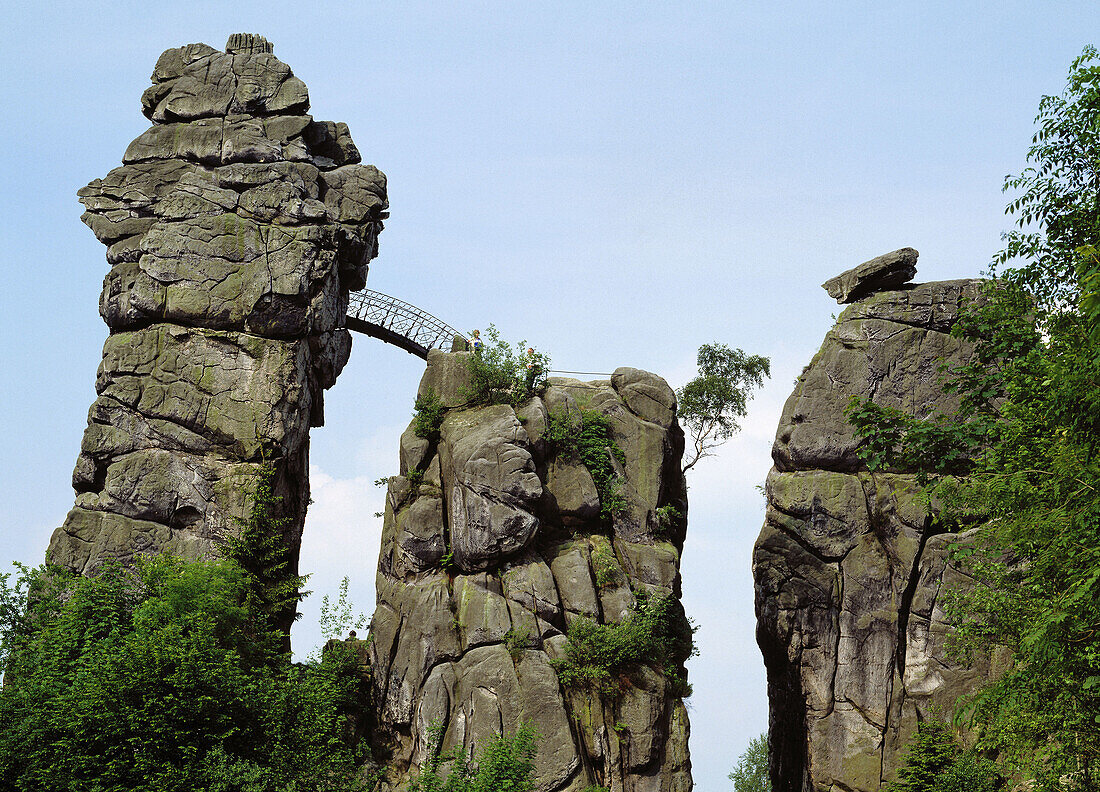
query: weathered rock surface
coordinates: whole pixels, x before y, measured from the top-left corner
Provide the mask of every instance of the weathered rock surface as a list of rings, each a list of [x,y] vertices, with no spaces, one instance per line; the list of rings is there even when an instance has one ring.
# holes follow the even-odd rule
[[[879,256],[826,281],[822,286],[828,294],[842,304],[855,302],[873,293],[900,288],[915,277],[918,252],[912,248],[904,248]]]
[[[634,369],[620,369],[610,382],[552,379],[544,394],[514,409],[507,405],[468,407],[466,353],[432,351],[419,392],[431,388],[449,408],[436,443],[418,438],[411,427],[401,438],[401,474],[390,479],[377,579],[378,601],[369,638],[375,750],[387,755],[388,789],[401,790],[426,756],[429,726],[441,724],[445,752],[458,746],[470,757],[489,739],[531,720],[539,734],[535,773],[539,790],[577,792],[598,783],[618,792],[686,792],[691,789],[687,712],[659,672],[640,665],[623,677],[621,696],[603,697],[589,690],[563,689],[550,661],[563,655],[567,625],[582,616],[607,623],[625,618],[639,589],[678,598],[684,519],[667,531],[659,528],[655,509],[669,505],[687,515],[686,489],[679,465],[685,441],[675,418],[675,395],[662,378]],[[612,521],[601,521],[599,497],[591,475],[577,457],[555,451],[542,437],[550,413],[565,407],[597,410],[610,417],[614,440],[626,453],[621,489],[630,506]]]
[[[323,422],[323,391],[332,386],[350,353],[350,336],[343,326],[349,290],[362,288],[387,208],[385,176],[362,162],[345,125],[312,120],[306,88],[261,36],[236,34],[223,53],[201,43],[168,50],[158,60],[141,107],[154,124],[127,148],[122,165],[79,191],[85,222],[108,248],[109,269],[100,300],[101,313],[110,330],[97,378],[96,393],[73,478],[77,504],[50,540],[51,560],[84,572],[108,560],[165,549],[193,558],[210,554],[218,538],[236,529],[262,465],[271,464],[288,525],[286,539],[296,554],[308,498],[308,429]],[[411,559],[433,559],[432,537],[416,533],[425,519],[408,520],[406,545]]]
[[[756,591],[757,636],[768,671],[773,784],[775,789],[872,792],[894,775],[918,720],[952,708],[957,696],[973,689],[989,669],[982,664],[964,669],[948,659],[943,647],[947,631],[939,592],[961,576],[948,562],[947,546],[961,538],[935,525],[913,474],[903,470],[869,473],[855,454],[857,442],[843,412],[853,395],[923,417],[955,407],[938,386],[940,360],[960,364],[972,353],[968,344],[947,335],[965,303],[980,298],[981,281],[936,282],[869,294],[843,311],[786,403],[773,447],[774,467],[767,478],[767,519],[755,547],[753,567]]]

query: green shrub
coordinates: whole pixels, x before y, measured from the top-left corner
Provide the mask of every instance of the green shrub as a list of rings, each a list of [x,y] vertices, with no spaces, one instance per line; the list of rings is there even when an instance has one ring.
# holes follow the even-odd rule
[[[522,651],[530,646],[531,636],[529,629],[518,629],[513,627],[506,632],[504,636],[504,644],[514,662],[518,661],[522,655]]]
[[[260,470],[250,495],[250,507],[247,519],[238,521],[239,535],[224,538],[219,549],[222,556],[244,571],[246,607],[256,620],[258,629],[277,630],[284,632],[283,647],[289,653],[289,627],[298,618],[297,605],[309,593],[301,589],[308,577],[296,574],[297,558],[290,541],[290,520],[282,512],[283,497],[275,494],[276,472],[272,465],[264,465]]]
[[[418,395],[414,404],[415,409],[413,426],[415,435],[434,443],[439,441],[439,431],[445,415],[446,409],[438,395],[429,386],[423,395]]]
[[[660,537],[666,537],[670,536],[674,527],[682,520],[683,516],[673,505],[666,505],[655,509],[655,515],[657,523],[656,530],[656,534]]]
[[[443,733],[441,725],[437,723],[429,728],[430,751],[419,776],[408,785],[408,792],[526,792],[534,789],[533,776],[537,734],[531,723],[523,723],[512,737],[503,736],[493,739],[481,750],[475,763],[471,764],[466,760],[461,745],[445,756],[441,752]],[[450,764],[450,771],[445,781],[440,774],[440,766],[445,763]]]
[[[622,581],[622,573],[617,562],[613,549],[607,543],[601,542],[596,545],[591,554],[593,568],[597,585],[601,590],[615,585]]]
[[[621,492],[623,480],[616,471],[612,459],[624,465],[626,461],[625,453],[614,440],[610,419],[604,414],[594,410],[580,410],[578,418],[567,408],[550,413],[544,436],[552,452],[579,458],[591,474],[599,496],[602,519],[609,520],[625,511],[629,504]]]
[[[491,324],[486,331],[486,340],[481,351],[468,356],[469,385],[461,393],[462,398],[470,405],[491,404],[510,404],[517,406],[545,388],[550,358],[543,353],[537,351],[528,356],[526,340],[516,343],[514,352],[506,341],[502,340],[496,328]]]
[[[619,690],[616,677],[626,672],[631,664],[645,664],[661,671],[669,683],[669,694],[686,697],[691,693],[682,665],[687,658],[697,653],[693,638],[695,627],[685,618],[676,601],[666,596],[650,597],[643,589],[635,592],[636,603],[628,617],[618,624],[600,624],[588,618],[576,618],[568,628],[564,658],[551,661],[563,686],[588,686],[606,694],[613,694]]]

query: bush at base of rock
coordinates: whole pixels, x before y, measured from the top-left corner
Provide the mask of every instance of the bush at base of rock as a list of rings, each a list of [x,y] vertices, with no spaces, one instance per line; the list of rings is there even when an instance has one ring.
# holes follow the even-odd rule
[[[24,569],[13,584],[5,575],[0,588],[3,688],[0,692],[0,788],[44,792],[75,789],[188,791],[193,790],[352,790],[356,759],[343,711],[357,700],[359,683],[354,662],[334,655],[322,663],[294,664],[283,650],[284,636],[248,610],[249,577],[234,561],[188,562],[165,555],[143,559],[133,571],[111,563],[88,577],[53,568]]]

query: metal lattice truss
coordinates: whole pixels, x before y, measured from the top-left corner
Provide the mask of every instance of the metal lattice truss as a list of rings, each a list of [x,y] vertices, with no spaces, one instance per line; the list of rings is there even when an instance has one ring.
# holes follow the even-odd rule
[[[410,304],[380,292],[365,289],[357,292],[351,292],[347,314],[347,327],[400,347],[426,360],[429,349],[436,348],[450,350],[455,340],[465,338],[460,333],[437,318]]]

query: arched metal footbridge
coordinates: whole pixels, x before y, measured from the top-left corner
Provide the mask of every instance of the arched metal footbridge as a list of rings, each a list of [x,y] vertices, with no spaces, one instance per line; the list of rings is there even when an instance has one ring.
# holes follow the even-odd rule
[[[429,349],[436,348],[451,351],[456,341],[466,342],[463,335],[436,317],[410,304],[380,292],[366,289],[350,293],[346,324],[347,329],[363,333],[399,347],[426,360]]]

